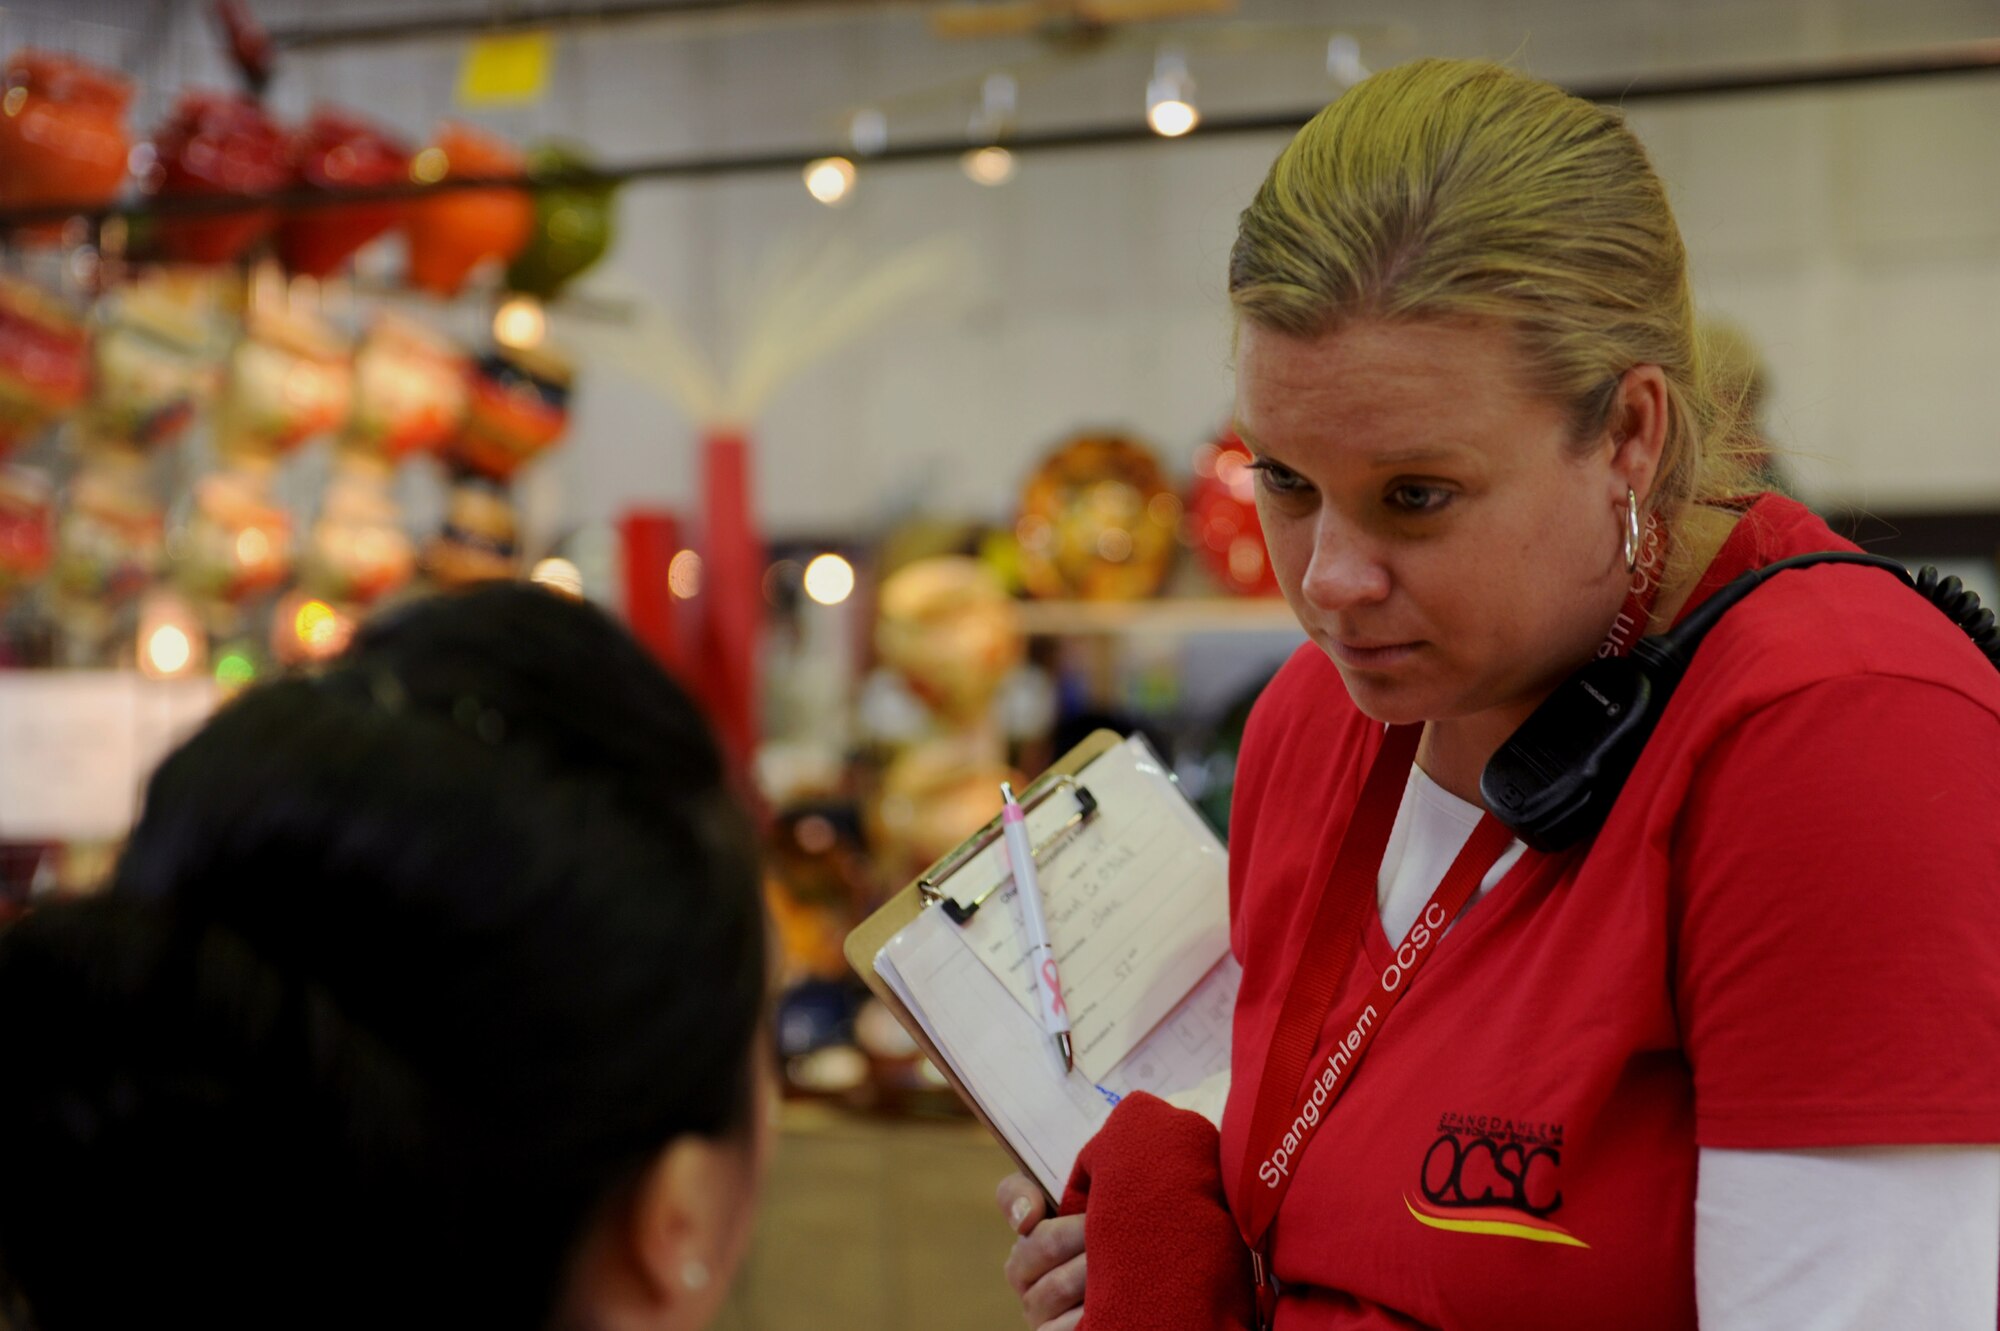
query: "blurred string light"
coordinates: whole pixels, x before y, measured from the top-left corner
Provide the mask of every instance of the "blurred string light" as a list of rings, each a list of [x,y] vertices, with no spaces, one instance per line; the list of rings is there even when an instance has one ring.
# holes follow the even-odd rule
[[[229,650],[219,657],[215,664],[213,674],[217,683],[227,688],[240,688],[255,681],[258,667],[248,654],[240,650]]]
[[[292,629],[301,652],[306,660],[319,661],[328,659],[344,649],[354,629],[352,621],[326,602],[316,598],[309,598],[300,603],[292,616]]]
[[[574,599],[582,599],[584,590],[581,571],[573,561],[560,557],[550,557],[537,562],[529,576],[532,582]]]
[[[689,599],[699,594],[701,584],[702,562],[698,554],[690,549],[683,549],[675,554],[668,564],[668,586],[672,595],[680,599]]]
[[[1337,33],[1329,39],[1326,55],[1326,67],[1329,78],[1344,90],[1368,77],[1370,72],[1362,61],[1357,40],[1352,35]]]
[[[888,131],[886,117],[878,108],[862,108],[854,113],[850,119],[848,129],[849,142],[857,155],[872,156],[885,150],[888,143]]]
[[[804,185],[815,199],[828,206],[842,206],[851,196],[857,175],[853,162],[845,157],[834,156],[814,160],[807,165],[803,173]]]
[[[443,149],[433,146],[421,150],[411,159],[410,176],[414,182],[422,184],[433,184],[443,179],[449,170],[449,160]]]
[[[820,604],[830,606],[841,604],[849,598],[855,588],[855,574],[852,565],[838,554],[826,553],[818,556],[807,564],[803,578],[804,588],[809,597]]]
[[[189,605],[176,594],[163,590],[150,593],[141,604],[138,621],[137,658],[141,672],[152,679],[175,679],[185,677],[205,668],[206,635]]]
[[[175,678],[186,673],[192,659],[192,641],[184,629],[176,625],[169,624],[155,627],[146,638],[143,664],[146,673],[155,678]]]
[[[1015,156],[1006,148],[998,144],[967,150],[961,159],[961,167],[967,177],[979,184],[989,187],[1003,185],[1013,178],[1016,168]]]
[[[973,114],[968,129],[968,136],[974,146],[960,157],[961,169],[974,182],[988,187],[1006,184],[1015,175],[1016,163],[1013,153],[999,142],[1013,130],[1019,89],[1013,76],[1001,70],[988,75],[982,84],[980,104]]]
[[[541,303],[532,296],[516,294],[505,300],[495,312],[492,328],[494,340],[503,346],[519,350],[529,350],[540,345],[546,336],[546,317]]]
[[[1148,124],[1154,132],[1165,137],[1179,137],[1191,131],[1199,122],[1199,113],[1194,104],[1194,86],[1183,55],[1176,51],[1162,50],[1157,56],[1153,73],[1146,90]]]

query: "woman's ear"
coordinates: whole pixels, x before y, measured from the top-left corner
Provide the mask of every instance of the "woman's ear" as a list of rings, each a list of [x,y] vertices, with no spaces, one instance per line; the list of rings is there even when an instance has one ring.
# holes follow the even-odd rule
[[[606,1210],[581,1250],[570,1293],[578,1324],[618,1331],[680,1331],[705,1325],[721,1302],[741,1246],[742,1210],[746,1205],[744,1143],[682,1135],[659,1152],[621,1203]]]
[[[1622,505],[1625,489],[1629,487],[1638,497],[1643,508],[1651,498],[1663,458],[1668,433],[1669,399],[1666,378],[1659,365],[1643,364],[1628,369],[1621,378],[1608,420],[1609,440],[1612,446],[1611,467],[1617,491],[1612,500]]]

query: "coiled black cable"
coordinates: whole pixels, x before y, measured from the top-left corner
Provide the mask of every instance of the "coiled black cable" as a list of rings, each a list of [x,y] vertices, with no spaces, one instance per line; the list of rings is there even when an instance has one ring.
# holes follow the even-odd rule
[[[2000,628],[1993,610],[1983,607],[1977,595],[1965,587],[1957,576],[1941,576],[1937,567],[1926,565],[1919,570],[1913,581],[1914,588],[1952,619],[1996,668],[2000,670]]]

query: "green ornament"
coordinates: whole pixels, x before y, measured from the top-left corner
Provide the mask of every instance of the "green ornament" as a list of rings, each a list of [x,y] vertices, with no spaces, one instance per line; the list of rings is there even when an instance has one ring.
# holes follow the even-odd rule
[[[508,267],[506,278],[509,288],[545,299],[554,298],[563,287],[602,258],[613,238],[612,213],[613,181],[551,185],[535,190],[535,220],[529,241]],[[529,174],[539,176],[590,169],[591,163],[580,151],[551,143],[530,151]]]

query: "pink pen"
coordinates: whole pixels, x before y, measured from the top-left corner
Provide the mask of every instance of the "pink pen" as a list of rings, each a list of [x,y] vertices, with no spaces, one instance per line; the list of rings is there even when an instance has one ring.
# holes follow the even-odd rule
[[[1074,1067],[1070,1022],[1042,904],[1033,853],[1022,807],[1016,800],[1009,783],[1001,783],[1003,834],[1008,858],[1029,940],[1028,957],[1044,1029],[1053,1037],[1065,1073]]]

